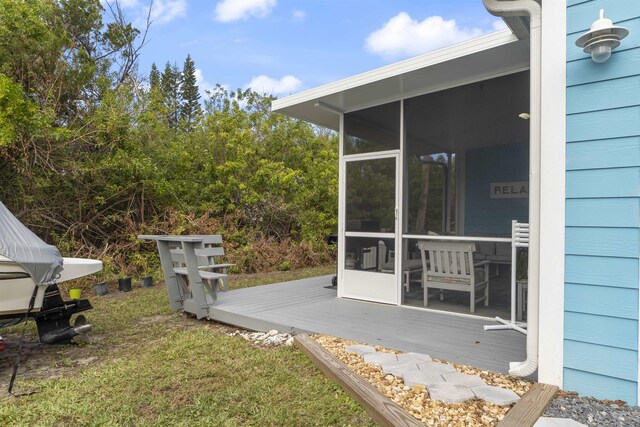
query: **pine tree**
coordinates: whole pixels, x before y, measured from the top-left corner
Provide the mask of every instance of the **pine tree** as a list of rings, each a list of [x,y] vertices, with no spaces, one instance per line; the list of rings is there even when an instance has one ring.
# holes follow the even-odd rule
[[[153,89],[158,89],[160,85],[160,73],[155,63],[152,63],[151,70],[149,76],[150,88]]]
[[[180,87],[181,73],[175,64],[172,66],[168,61],[161,76],[160,83],[160,88],[168,113],[167,119],[169,127],[174,129],[178,127],[180,115],[180,106],[181,102],[180,97]]]
[[[180,117],[185,130],[190,131],[193,125],[201,115],[202,111],[199,101],[200,98],[199,89],[196,83],[195,66],[194,62],[188,54],[183,67],[180,89],[180,93],[182,101],[180,108]]]

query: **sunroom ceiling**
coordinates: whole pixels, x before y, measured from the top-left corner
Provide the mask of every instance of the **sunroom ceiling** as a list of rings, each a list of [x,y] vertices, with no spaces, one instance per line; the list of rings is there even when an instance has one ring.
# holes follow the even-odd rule
[[[395,100],[411,97],[529,69],[529,41],[525,39],[521,40],[508,29],[500,31],[443,49],[357,75],[280,99],[273,101],[272,110],[335,130],[339,128],[339,116],[336,112],[349,112]]]

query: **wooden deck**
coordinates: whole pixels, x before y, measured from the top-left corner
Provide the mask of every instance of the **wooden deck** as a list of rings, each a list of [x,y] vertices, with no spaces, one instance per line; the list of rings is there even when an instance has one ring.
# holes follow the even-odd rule
[[[420,352],[452,362],[470,365],[483,369],[506,373],[510,362],[524,360],[526,337],[516,331],[484,331],[483,326],[488,320],[465,317],[411,308],[336,298],[336,289],[330,286],[331,275],[219,293],[217,303],[209,309],[209,317],[213,320],[252,330],[263,331],[274,329],[283,332],[321,333],[404,351]]]

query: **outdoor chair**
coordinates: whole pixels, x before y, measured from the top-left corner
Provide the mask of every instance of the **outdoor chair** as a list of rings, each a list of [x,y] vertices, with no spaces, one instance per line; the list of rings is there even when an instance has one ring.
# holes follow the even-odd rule
[[[403,265],[403,282],[406,292],[410,292],[411,275],[423,272],[422,271],[422,261],[419,259],[410,259],[412,258],[404,260]],[[393,273],[395,270],[395,251],[391,250],[386,250],[386,256],[384,261],[381,266],[381,272],[386,273]],[[418,280],[414,279],[415,283]]]
[[[445,241],[428,241],[424,240],[418,242],[423,268],[424,306],[428,306],[428,298],[429,288],[441,289],[440,298],[444,299],[442,290],[450,290],[470,292],[470,312],[475,313],[475,303],[483,301],[486,307],[489,303],[489,261],[474,262],[473,257],[475,250],[475,244],[467,242]],[[482,293],[479,299],[475,296]]]
[[[488,241],[478,241],[476,244],[476,251],[474,254],[474,262],[485,261],[489,261],[490,263],[495,265],[495,272],[490,278],[494,278],[498,276],[500,272],[500,265],[511,265],[511,243]],[[499,237],[495,234],[485,233],[481,237]]]

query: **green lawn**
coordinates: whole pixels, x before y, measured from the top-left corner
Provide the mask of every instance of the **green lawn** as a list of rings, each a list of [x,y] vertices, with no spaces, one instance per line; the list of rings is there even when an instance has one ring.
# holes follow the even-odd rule
[[[128,294],[112,293],[105,297],[92,299],[95,308],[86,315],[94,326],[90,344],[48,348],[34,343],[25,363],[32,369],[20,377],[17,386],[18,391],[37,390],[37,394],[17,399],[4,395],[0,400],[0,425],[296,425],[373,425],[364,410],[336,385],[324,377],[302,352],[292,347],[256,348],[241,338],[227,335],[234,329],[210,322],[195,320],[169,310],[166,293],[162,285],[152,289],[137,289]],[[271,282],[275,282],[331,273],[335,267],[326,267],[266,275]],[[263,283],[264,277],[257,276],[252,278],[232,278],[230,288]],[[9,359],[2,359],[3,376],[7,376]],[[52,368],[40,373],[39,365]],[[28,339],[32,342],[37,339],[31,334]],[[11,335],[17,335],[15,328]]]

